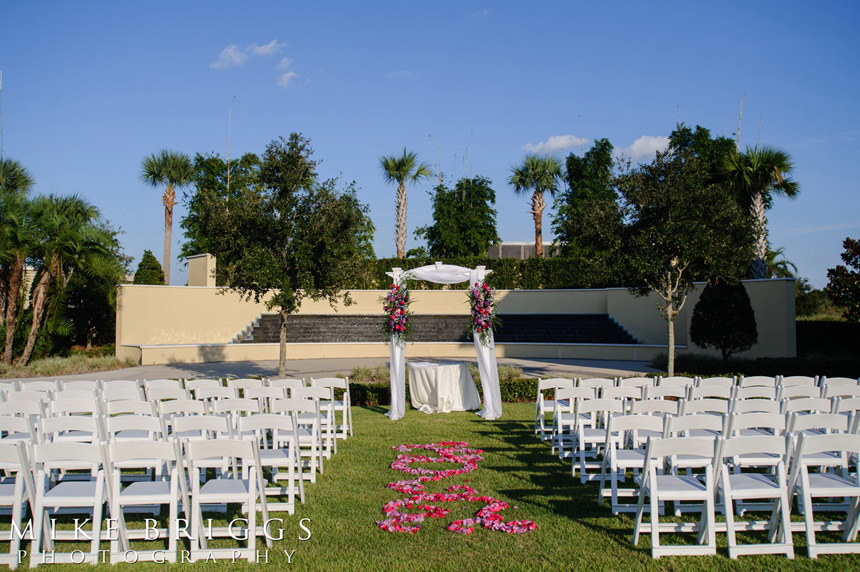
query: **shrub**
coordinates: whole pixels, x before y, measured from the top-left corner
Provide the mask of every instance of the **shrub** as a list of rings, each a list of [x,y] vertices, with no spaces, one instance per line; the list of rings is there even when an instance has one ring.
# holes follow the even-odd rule
[[[156,285],[164,285],[165,281],[164,273],[161,265],[150,250],[145,250],[134,276],[133,284]]]
[[[712,347],[721,351],[722,356],[725,361],[734,353],[747,351],[756,343],[758,338],[754,312],[749,297],[743,284],[739,283],[728,283],[723,281],[707,285],[693,311],[690,327],[690,339],[698,346],[704,348]]]

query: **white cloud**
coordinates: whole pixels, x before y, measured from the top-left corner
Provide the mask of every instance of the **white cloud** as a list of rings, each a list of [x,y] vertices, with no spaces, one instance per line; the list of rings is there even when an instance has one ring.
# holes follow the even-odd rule
[[[615,149],[614,154],[616,158],[621,157],[628,159],[634,163],[645,161],[649,161],[654,158],[658,151],[662,152],[668,148],[669,142],[669,138],[664,136],[653,136],[643,135],[634,141],[631,146],[621,149]]]
[[[250,53],[257,56],[265,56],[277,54],[287,45],[280,43],[276,39],[262,46],[255,44],[253,44],[247,48],[246,52]]]
[[[277,67],[277,69],[282,70],[288,70],[293,62],[294,61],[289,58],[282,58]]]
[[[284,88],[288,87],[293,78],[301,77],[297,73],[290,71],[279,76],[277,81],[278,85]]]
[[[541,142],[536,145],[529,143],[523,146],[524,150],[536,153],[547,153],[549,154],[589,143],[587,139],[581,138],[571,135],[559,135],[549,137],[546,141]]]
[[[232,44],[224,48],[220,54],[218,59],[210,65],[211,68],[218,69],[223,69],[236,66],[241,66],[247,61],[248,57],[246,53],[239,49],[237,45]]]

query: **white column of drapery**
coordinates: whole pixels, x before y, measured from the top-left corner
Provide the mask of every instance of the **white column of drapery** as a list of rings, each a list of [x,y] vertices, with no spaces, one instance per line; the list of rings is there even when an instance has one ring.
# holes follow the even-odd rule
[[[394,421],[402,418],[405,414],[405,343],[402,337],[391,335],[390,340],[390,382],[391,404],[388,416],[390,420]]]
[[[484,406],[477,414],[485,419],[490,420],[501,418],[502,412],[502,406],[493,332],[491,330],[487,344],[483,345],[478,332],[473,332],[473,337],[478,364],[482,387]],[[469,287],[473,288],[476,282],[480,286],[483,282],[487,272],[482,266],[470,271]]]

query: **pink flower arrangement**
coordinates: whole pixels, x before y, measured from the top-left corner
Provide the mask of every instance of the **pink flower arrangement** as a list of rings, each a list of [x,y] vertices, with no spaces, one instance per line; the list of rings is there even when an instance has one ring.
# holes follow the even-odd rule
[[[485,283],[479,285],[476,281],[469,291],[469,299],[471,308],[472,326],[471,330],[473,336],[478,336],[481,344],[485,346],[489,345],[494,327],[496,323],[495,306],[495,290]]]
[[[398,284],[392,283],[390,291],[383,300],[383,310],[387,315],[383,325],[383,329],[386,333],[395,337],[397,342],[401,342],[411,334],[411,312],[409,308],[411,301],[409,288],[407,284]]]
[[[482,450],[468,448],[468,443],[452,441],[419,445],[403,445],[392,447],[400,453],[391,465],[392,469],[419,476],[414,479],[389,483],[388,488],[409,495],[408,497],[388,502],[381,508],[386,519],[376,522],[380,529],[395,532],[417,533],[425,518],[443,518],[451,512],[435,503],[464,501],[485,503],[473,518],[457,520],[448,525],[447,530],[463,534],[471,534],[477,524],[487,529],[508,533],[526,533],[536,529],[536,523],[526,520],[517,520],[505,522],[499,513],[509,507],[507,503],[488,496],[480,496],[475,489],[466,485],[453,485],[448,487],[444,493],[424,493],[424,483],[435,481],[470,472],[477,468],[477,462],[481,460]],[[416,463],[460,463],[460,468],[441,470],[412,466]],[[431,456],[411,453],[415,448],[434,452],[438,456]]]

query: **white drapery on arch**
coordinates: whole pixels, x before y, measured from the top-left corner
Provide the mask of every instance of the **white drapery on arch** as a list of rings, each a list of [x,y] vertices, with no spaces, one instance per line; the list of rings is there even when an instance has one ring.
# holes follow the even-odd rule
[[[473,337],[482,385],[484,405],[478,414],[488,420],[501,418],[502,412],[497,363],[494,345],[493,332],[490,332],[487,346],[481,344],[480,337],[473,331]],[[442,284],[453,284],[469,282],[470,286],[483,283],[485,278],[491,271],[482,266],[472,269],[438,262],[433,265],[426,266],[405,271],[396,267],[388,274],[396,285],[410,279],[421,280]],[[392,334],[391,339],[390,367],[391,381],[391,406],[388,416],[392,421],[402,418],[405,413],[405,345],[401,339],[400,343]]]

